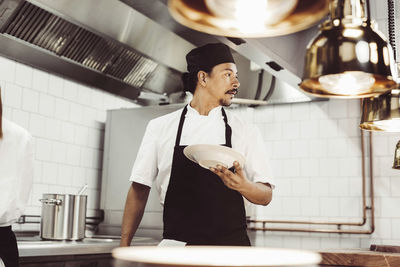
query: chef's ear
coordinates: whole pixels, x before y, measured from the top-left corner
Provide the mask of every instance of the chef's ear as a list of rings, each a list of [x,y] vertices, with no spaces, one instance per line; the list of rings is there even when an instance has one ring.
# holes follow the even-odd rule
[[[198,81],[200,84],[200,85],[204,87],[206,84],[206,72],[202,71],[199,71],[197,75],[198,79]]]

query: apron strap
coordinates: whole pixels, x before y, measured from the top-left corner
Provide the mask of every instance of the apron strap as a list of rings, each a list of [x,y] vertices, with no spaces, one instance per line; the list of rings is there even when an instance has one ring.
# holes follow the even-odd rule
[[[182,130],[185,117],[185,116],[187,112],[187,105],[186,105],[183,110],[181,114],[180,120],[178,128],[178,130],[176,138],[175,146],[179,146],[181,137]]]
[[[231,127],[229,126],[227,116],[225,111],[224,108],[221,108],[222,114],[224,118],[225,126],[225,134],[226,146],[228,147],[232,147],[231,139],[232,131]]]
[[[226,146],[228,147],[232,147],[231,139],[232,131],[231,127],[229,126],[227,116],[225,111],[222,107],[221,110],[224,119],[225,127],[225,134]],[[176,138],[175,146],[179,146],[182,132],[184,122],[186,113],[187,113],[187,105],[186,105],[183,110],[181,114],[178,130]]]

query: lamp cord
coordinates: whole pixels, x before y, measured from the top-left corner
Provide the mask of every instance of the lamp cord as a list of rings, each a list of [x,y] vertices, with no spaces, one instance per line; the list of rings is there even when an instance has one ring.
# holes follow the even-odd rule
[[[370,1],[368,0],[366,0],[367,16],[367,22],[368,26],[371,26],[371,18],[370,9],[371,11],[370,6]]]
[[[393,52],[396,63],[397,62],[396,53],[396,48],[395,29],[395,4],[394,0],[388,0],[388,27],[389,41],[393,49]]]

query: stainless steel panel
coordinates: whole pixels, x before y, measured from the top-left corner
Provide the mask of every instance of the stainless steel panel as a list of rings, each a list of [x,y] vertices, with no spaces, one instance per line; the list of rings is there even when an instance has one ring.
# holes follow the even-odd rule
[[[105,133],[105,144],[103,158],[102,183],[101,194],[101,202],[100,207],[105,211],[105,222],[99,225],[102,229],[116,227],[120,228],[122,221],[122,216],[127,192],[130,185],[129,178],[135,158],[148,122],[152,119],[179,109],[184,105],[169,105],[167,106],[135,108],[129,109],[111,110],[107,112],[107,119]],[[153,233],[162,228],[162,208],[157,191],[153,188],[150,193],[140,228],[145,228],[150,229]]]
[[[107,237],[106,235],[98,238],[86,238],[81,241],[47,241],[39,240],[39,236],[35,239],[31,239],[17,238],[17,242],[19,251],[19,256],[22,257],[45,256],[66,255],[100,254],[109,253],[115,248],[119,246],[120,238],[113,236]],[[133,246],[154,246],[158,244],[160,240],[148,237],[134,237],[131,244]]]

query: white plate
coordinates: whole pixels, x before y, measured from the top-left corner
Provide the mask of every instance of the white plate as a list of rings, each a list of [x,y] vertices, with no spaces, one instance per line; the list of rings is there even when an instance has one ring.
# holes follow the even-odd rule
[[[257,247],[238,247],[216,246],[190,246],[186,247],[129,247],[117,248],[112,251],[113,257],[120,260],[139,263],[146,263],[142,266],[167,266],[217,266],[221,267],[236,266],[258,267],[281,266],[317,266],[321,260],[321,256],[316,252],[288,249],[281,249]]]
[[[215,168],[217,164],[221,165],[227,168],[233,167],[233,161],[238,161],[241,167],[243,167],[245,163],[245,159],[243,155],[231,148],[225,146],[219,145],[198,144],[196,145],[191,145],[186,147],[183,152],[186,157],[194,162],[207,169],[211,167]]]

